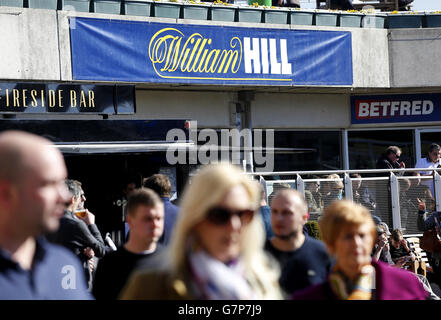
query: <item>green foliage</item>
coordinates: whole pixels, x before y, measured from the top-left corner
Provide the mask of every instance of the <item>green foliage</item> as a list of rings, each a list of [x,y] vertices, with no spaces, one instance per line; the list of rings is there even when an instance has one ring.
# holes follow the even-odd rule
[[[319,225],[317,221],[307,221],[305,225],[306,229],[307,229],[308,235],[318,240],[322,240],[321,234],[320,232]]]

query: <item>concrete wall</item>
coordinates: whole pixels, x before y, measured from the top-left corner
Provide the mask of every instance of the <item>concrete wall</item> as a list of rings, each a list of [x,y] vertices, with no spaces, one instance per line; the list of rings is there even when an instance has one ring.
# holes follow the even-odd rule
[[[350,124],[349,96],[342,94],[282,94],[260,93],[256,95],[252,105],[251,113],[252,119],[252,126],[256,128],[299,128],[347,128]]]
[[[357,28],[351,29],[352,33],[353,66],[354,88],[387,88],[390,86],[389,75],[389,65],[388,42],[387,36],[388,30],[384,29],[366,29]]]
[[[56,11],[52,10],[14,9],[16,8],[1,7],[0,10],[0,79],[11,80],[15,79],[24,80],[60,80],[60,73],[57,26]]]
[[[128,119],[132,118],[141,119],[185,119],[198,121],[198,127],[221,128],[225,128],[230,127],[229,114],[229,106],[230,102],[235,100],[235,93],[211,92],[206,91],[204,92],[174,91],[176,92],[161,90],[156,91],[148,90],[137,90],[136,95],[136,103],[137,109],[136,116],[125,116],[121,115],[115,116],[119,119]]]
[[[391,67],[391,87],[432,87],[441,85],[441,28],[435,28],[433,29],[398,29],[390,30],[389,40],[389,44]]]

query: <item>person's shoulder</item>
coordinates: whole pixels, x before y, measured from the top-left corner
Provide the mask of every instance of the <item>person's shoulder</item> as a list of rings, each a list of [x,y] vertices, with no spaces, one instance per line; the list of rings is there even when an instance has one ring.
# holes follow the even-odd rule
[[[44,240],[39,240],[39,244],[44,247],[45,253],[49,255],[50,258],[54,258],[60,261],[61,260],[72,260],[77,263],[77,257],[69,250],[63,246],[61,245]]]
[[[376,270],[380,283],[377,283],[377,287],[382,297],[378,297],[386,300],[395,299],[411,300],[418,299],[424,299],[427,294],[420,282],[414,274],[406,270],[394,267],[380,261],[372,262],[372,263]]]
[[[320,240],[315,238],[308,235],[305,235],[305,243],[309,244],[307,245],[316,246],[325,247],[323,241]]]
[[[395,281],[393,282],[400,281],[405,281],[407,284],[410,280],[410,282],[414,282],[417,283],[418,281],[410,272],[404,269],[394,267],[390,265],[380,261],[376,261],[378,262],[373,262],[374,267],[384,275],[384,279],[385,278]],[[404,283],[401,284],[404,285]]]
[[[270,240],[271,239],[266,239],[264,244],[264,248],[265,250],[269,250],[270,251],[275,249]]]
[[[104,260],[104,262],[108,262],[117,260],[124,259],[131,254],[122,246],[120,247],[118,247],[116,251],[111,251],[106,253],[100,260],[100,265]]]
[[[304,289],[298,291],[294,293],[291,297],[292,300],[328,300],[333,298],[330,295],[329,284],[327,281],[316,285],[310,286]]]
[[[305,241],[305,248],[308,253],[314,252],[326,256],[324,257],[328,257],[328,252],[325,245],[323,241],[319,240],[309,236],[306,236]]]
[[[260,207],[260,211],[263,215],[268,214],[272,213],[271,212],[271,208],[267,205],[262,206]]]
[[[179,207],[171,202],[169,198],[162,198],[164,203],[164,210],[169,213],[178,213],[179,209]]]
[[[166,294],[164,293],[170,286],[171,273],[166,269],[138,269],[132,273],[121,293],[119,298],[123,300],[136,300],[157,299],[159,298],[164,299],[171,298]]]

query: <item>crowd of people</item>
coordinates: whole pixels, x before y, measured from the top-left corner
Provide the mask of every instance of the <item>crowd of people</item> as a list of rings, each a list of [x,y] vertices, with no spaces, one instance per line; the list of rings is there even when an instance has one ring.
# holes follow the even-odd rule
[[[20,131],[7,131],[0,134],[0,299],[80,299],[84,300],[183,299],[233,300],[268,299],[384,300],[439,299],[431,284],[441,284],[441,252],[433,253],[433,272],[428,272],[419,261],[418,257],[399,229],[389,232],[389,226],[371,212],[376,203],[360,189],[360,183],[353,183],[353,202],[342,198],[343,186],[338,176],[332,176],[320,186],[327,192],[318,197],[319,181],[302,193],[286,185],[273,194],[268,204],[263,186],[231,164],[214,164],[203,167],[185,188],[178,207],[170,202],[170,182],[165,175],[157,174],[145,179],[141,188],[131,188],[123,207],[127,233],[124,243],[117,248],[103,236],[95,223],[95,215],[85,207],[86,196],[81,182],[69,178],[62,154],[46,139]],[[439,232],[441,218],[439,213],[428,215],[425,201],[418,199],[417,222],[421,231],[434,228]],[[319,235],[310,233],[307,228],[311,207],[324,207],[319,220]],[[434,145],[429,149],[428,166],[440,161],[440,146]],[[396,162],[401,153],[400,149],[388,148],[383,163]]]

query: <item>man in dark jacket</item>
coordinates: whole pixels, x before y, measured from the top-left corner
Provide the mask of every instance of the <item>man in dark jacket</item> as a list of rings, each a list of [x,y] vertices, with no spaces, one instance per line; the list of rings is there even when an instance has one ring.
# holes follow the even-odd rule
[[[396,169],[405,168],[405,164],[403,161],[399,162],[400,157],[402,153],[401,149],[396,146],[389,146],[383,154],[381,155],[376,164],[376,169]],[[391,210],[391,205],[389,201],[389,181],[380,180],[376,182],[376,199],[375,201],[377,205],[376,209],[377,209],[376,215],[381,216],[386,216],[390,214]],[[375,176],[380,177],[390,177],[390,172],[380,172],[375,174]],[[395,175],[401,176],[405,173],[404,172],[394,172]]]
[[[376,166],[377,169],[396,169],[405,168],[405,164],[403,161],[399,162],[400,157],[402,152],[400,148],[396,146],[389,146],[386,150],[384,154],[378,159]],[[397,173],[398,175],[402,175],[404,173]],[[382,175],[389,176],[388,172],[387,174]]]
[[[100,262],[97,269],[92,292],[97,300],[113,300],[117,299],[120,292],[123,288],[133,271],[138,268],[142,268],[159,267],[161,246],[157,243],[163,232],[164,220],[164,207],[162,201],[154,191],[144,188],[133,191],[129,197],[127,205],[127,213],[126,217],[131,230],[129,238],[127,242],[115,252],[108,253]]]
[[[83,264],[84,269],[89,288],[91,290],[93,267],[94,267],[92,257],[100,258],[104,256],[106,251],[105,244],[99,230],[95,223],[95,216],[89,210],[85,209],[81,211],[77,211],[82,205],[85,199],[81,184],[77,181],[68,179],[65,182],[72,195],[68,207],[64,212],[64,216],[60,220],[60,226],[58,231],[47,236],[48,240],[63,245],[69,249],[80,259]]]
[[[162,237],[158,242],[166,246],[169,242],[171,238],[174,226],[178,216],[179,208],[175,205],[170,202],[171,192],[171,183],[169,179],[166,175],[162,174],[155,174],[146,179],[143,183],[143,187],[151,189],[157,193],[161,198],[164,204],[164,231]]]

